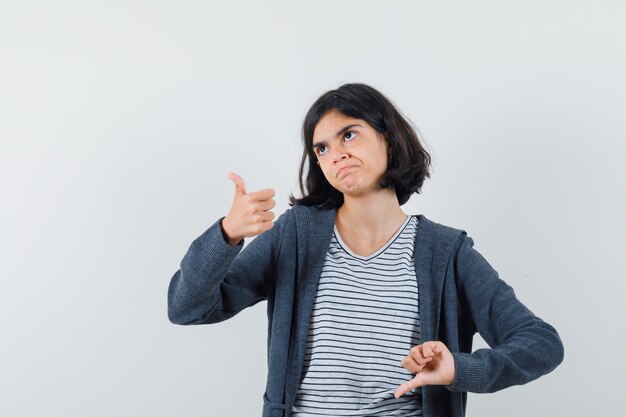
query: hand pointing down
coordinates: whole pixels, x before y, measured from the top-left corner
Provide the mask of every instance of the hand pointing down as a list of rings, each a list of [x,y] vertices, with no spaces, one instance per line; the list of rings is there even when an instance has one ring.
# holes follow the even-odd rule
[[[439,341],[430,341],[413,347],[405,358],[401,360],[401,365],[410,372],[417,374],[413,379],[402,384],[396,389],[395,397],[398,398],[410,390],[427,385],[448,385],[453,382],[455,374],[455,367],[454,358],[445,344]]]

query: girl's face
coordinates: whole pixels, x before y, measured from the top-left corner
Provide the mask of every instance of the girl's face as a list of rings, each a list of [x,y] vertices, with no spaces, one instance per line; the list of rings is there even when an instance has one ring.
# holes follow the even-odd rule
[[[389,156],[388,145],[385,137],[369,125],[365,120],[352,118],[334,109],[326,113],[320,120],[314,130],[312,144],[320,166],[325,177],[332,186],[346,196],[360,196],[380,190],[378,182],[382,175],[386,172]]]

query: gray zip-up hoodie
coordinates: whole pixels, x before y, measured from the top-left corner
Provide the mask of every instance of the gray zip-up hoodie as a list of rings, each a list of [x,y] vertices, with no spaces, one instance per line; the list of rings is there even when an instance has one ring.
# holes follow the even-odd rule
[[[224,240],[220,219],[194,240],[170,283],[168,294],[168,313],[170,321],[177,324],[205,324],[223,321],[261,300],[267,300],[268,328],[268,372],[262,417],[289,417],[301,377],[310,317],[323,264],[332,235],[337,210],[321,210],[310,206],[294,205],[279,216],[272,229],[258,236],[242,251],[243,241],[233,247]],[[451,350],[455,360],[455,378],[450,386],[427,386],[422,388],[424,417],[460,417],[465,415],[466,392],[493,392],[513,385],[524,384],[554,369],[563,360],[563,345],[555,329],[536,316],[517,299],[512,288],[499,278],[498,274],[473,247],[473,241],[465,232],[433,222],[420,214],[415,244],[415,267],[420,298],[421,341],[440,340]],[[491,348],[472,351],[472,337],[478,331]]]

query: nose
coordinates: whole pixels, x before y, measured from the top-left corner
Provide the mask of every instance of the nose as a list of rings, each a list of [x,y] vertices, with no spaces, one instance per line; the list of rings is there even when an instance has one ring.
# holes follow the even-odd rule
[[[338,144],[340,145],[335,146],[335,150],[333,152],[332,161],[333,159],[333,164],[335,164],[340,161],[348,158],[348,155],[345,150],[342,144]]]

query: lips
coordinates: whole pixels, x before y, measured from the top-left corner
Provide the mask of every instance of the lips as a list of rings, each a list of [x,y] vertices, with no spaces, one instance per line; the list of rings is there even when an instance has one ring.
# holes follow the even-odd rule
[[[346,173],[347,172],[352,168],[355,166],[348,165],[350,166],[345,166],[341,168],[337,171],[337,177],[341,176],[341,175]]]

